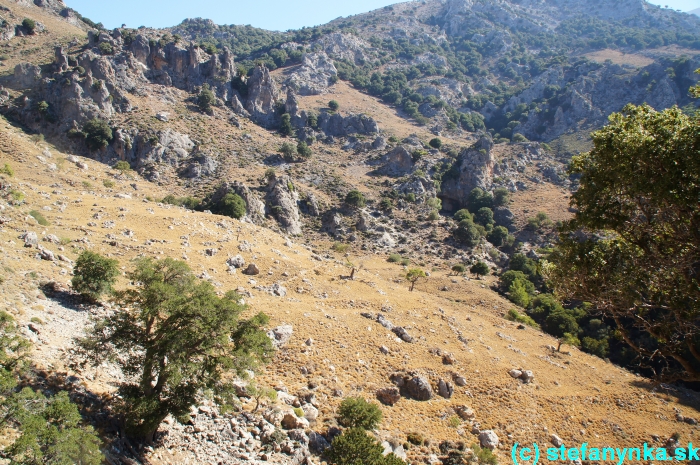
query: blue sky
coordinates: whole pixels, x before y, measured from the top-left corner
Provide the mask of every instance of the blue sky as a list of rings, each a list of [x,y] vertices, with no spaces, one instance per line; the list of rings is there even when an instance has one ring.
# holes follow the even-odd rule
[[[218,24],[247,24],[270,30],[286,30],[322,24],[341,16],[347,16],[365,12],[395,3],[397,0],[346,0],[342,1],[322,0],[196,0],[64,0],[67,5],[96,22],[101,22],[109,29],[125,24],[129,27],[137,27],[143,25],[151,27],[166,27],[178,24],[185,18],[200,17],[212,19]],[[700,7],[700,0],[653,0],[652,3],[686,11]]]

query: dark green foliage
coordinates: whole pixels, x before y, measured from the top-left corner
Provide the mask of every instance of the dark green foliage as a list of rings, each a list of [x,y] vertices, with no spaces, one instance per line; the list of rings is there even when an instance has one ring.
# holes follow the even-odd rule
[[[328,102],[328,106],[331,111],[337,111],[339,108],[339,104],[337,101],[333,100],[332,100]]]
[[[46,397],[39,392],[34,392],[28,387],[17,393],[11,394],[0,403],[0,409],[4,413],[0,426],[11,426],[19,430],[20,434],[4,452],[11,458],[13,464],[31,465],[40,464],[61,464],[100,465],[104,458],[100,450],[100,441],[91,426],[82,426],[82,419],[75,404],[71,403],[67,391],[62,391],[52,397]]]
[[[465,273],[466,269],[466,266],[462,264],[457,264],[452,266],[451,271],[455,273],[456,274],[461,274]]]
[[[589,302],[606,317],[615,321],[618,335],[648,363],[659,363],[655,375],[667,380],[700,381],[700,335],[697,317],[700,307],[700,289],[697,265],[700,261],[700,207],[700,165],[697,154],[700,150],[700,114],[685,115],[678,107],[659,112],[646,105],[637,107],[629,105],[619,114],[611,114],[609,125],[593,134],[594,150],[573,159],[570,172],[580,176],[580,188],[572,195],[572,206],[576,208],[575,218],[565,225],[560,245],[551,259],[555,266],[552,283],[563,296]],[[570,234],[576,231],[587,233],[583,238]]]
[[[262,328],[269,320],[262,312],[246,320],[240,318],[246,309],[235,292],[229,291],[221,298],[211,283],[196,279],[186,263],[168,258],[162,260],[142,259],[137,262],[135,270],[129,274],[129,280],[136,286],[117,293],[116,300],[120,307],[115,313],[96,323],[85,338],[78,340],[79,347],[91,363],[98,365],[109,359],[118,365],[129,381],[119,388],[121,399],[116,408],[124,415],[128,434],[151,440],[161,421],[169,414],[179,417],[187,413],[196,402],[201,391],[210,389],[218,403],[226,403],[235,396],[235,389],[231,381],[237,376],[247,378],[246,370],[254,369],[269,359],[273,351],[271,343]]]
[[[472,190],[468,196],[467,203],[469,211],[473,213],[477,212],[484,207],[493,208],[493,198],[491,194],[477,187]]]
[[[386,456],[381,455],[384,450],[379,441],[368,435],[366,431],[360,428],[352,428],[345,431],[334,439],[330,448],[325,452],[325,456],[329,463],[336,465],[406,465],[403,461],[394,455],[393,453]]]
[[[74,275],[71,282],[73,289],[84,297],[96,301],[101,295],[113,292],[112,287],[120,273],[118,267],[118,261],[104,257],[87,249],[80,254],[75,263],[74,270]]]
[[[114,53],[114,49],[112,45],[108,42],[103,42],[99,44],[98,48],[102,55],[111,55]]]
[[[383,198],[380,203],[379,207],[382,211],[389,212],[393,209],[393,203],[391,199],[387,198]]]
[[[35,21],[29,18],[25,18],[22,22],[22,26],[27,30],[30,35],[32,35],[35,33],[36,23]]]
[[[485,262],[479,261],[477,263],[471,266],[470,271],[472,274],[476,274],[478,276],[483,276],[487,275],[490,271],[490,268]]]
[[[47,226],[50,224],[48,220],[37,210],[31,210],[29,214],[36,220],[38,224],[43,226]]]
[[[407,441],[412,444],[418,446],[419,446],[423,445],[424,441],[424,440],[423,436],[419,433],[412,432],[407,434]]]
[[[563,309],[557,309],[551,312],[544,320],[543,325],[544,330],[557,337],[563,337],[567,333],[577,335],[579,327],[575,317],[569,312],[562,308]]]
[[[345,199],[345,203],[356,210],[365,206],[366,200],[363,194],[357,190],[352,190],[346,195]]]
[[[529,279],[533,280],[538,276],[537,264],[534,260],[527,257],[524,254],[518,253],[512,256],[509,263],[509,270],[519,271],[523,272],[527,277]]]
[[[499,247],[506,244],[509,238],[509,234],[507,229],[502,226],[495,226],[492,230],[487,236],[488,241],[492,243],[494,246]]]
[[[471,221],[466,219],[459,222],[458,227],[453,232],[454,238],[460,243],[470,247],[474,247],[479,244],[482,236],[481,232],[477,226]]]
[[[285,136],[289,136],[293,134],[293,129],[291,123],[291,115],[287,113],[284,113],[281,117],[280,134],[281,134]]]
[[[603,339],[597,339],[590,337],[584,337],[581,341],[581,348],[586,352],[590,353],[599,357],[604,358],[608,356],[609,350],[609,343],[607,338]]]
[[[85,123],[82,130],[87,144],[90,149],[94,151],[104,148],[112,141],[113,137],[112,129],[109,126],[107,122],[99,119],[92,119]]]
[[[312,154],[312,150],[311,149],[306,142],[302,141],[300,141],[297,145],[296,150],[297,154],[301,157],[305,159],[309,158]]]
[[[171,194],[163,198],[161,202],[165,204],[169,204],[179,206],[181,206],[190,210],[197,210],[201,204],[201,200],[190,196],[181,197],[177,197]]]
[[[441,139],[437,138],[434,138],[430,140],[429,143],[430,146],[439,150],[442,146],[442,143]]]
[[[18,330],[17,325],[12,316],[6,312],[0,309],[0,346],[4,350],[0,350],[0,397],[7,392],[15,385],[14,380],[13,373],[24,365],[30,346],[29,342],[18,334]]]
[[[318,121],[318,115],[314,113],[310,112],[307,117],[307,125],[313,129],[317,129]]]
[[[494,207],[502,206],[507,205],[510,201],[510,192],[505,188],[498,188],[493,191],[493,201]]]
[[[473,215],[466,209],[462,209],[457,211],[454,215],[455,220],[459,222],[460,222],[464,220],[468,220],[473,221]]]
[[[127,161],[121,160],[114,165],[114,169],[115,169],[123,173],[130,170],[131,169],[130,165]]]
[[[522,323],[535,328],[540,328],[540,326],[536,323],[534,319],[529,316],[525,314],[520,314],[516,309],[510,309],[506,315],[506,319],[517,322]]]
[[[297,150],[293,144],[288,142],[284,142],[280,147],[279,152],[282,153],[284,159],[288,161],[292,161],[296,158]]]
[[[197,105],[200,110],[201,111],[208,114],[211,114],[213,110],[213,107],[216,103],[216,97],[208,84],[204,84],[197,98]]]
[[[388,262],[393,263],[398,263],[402,261],[403,257],[399,254],[393,253],[395,254],[390,254],[387,260]]]
[[[352,428],[358,428],[366,430],[370,430],[375,429],[382,419],[382,414],[381,410],[377,404],[369,402],[360,397],[355,398],[351,397],[343,400],[340,405],[338,410],[339,422],[344,426]]]
[[[218,211],[222,214],[236,219],[240,219],[246,214],[247,206],[245,200],[236,193],[227,193],[221,200],[218,205]]]
[[[488,207],[482,207],[474,214],[474,222],[475,222],[485,227],[491,227],[494,223],[494,218],[493,220],[494,215],[492,209]]]
[[[533,218],[528,219],[527,227],[531,230],[541,232],[547,228],[551,228],[553,223],[545,212],[538,212],[536,216]]]

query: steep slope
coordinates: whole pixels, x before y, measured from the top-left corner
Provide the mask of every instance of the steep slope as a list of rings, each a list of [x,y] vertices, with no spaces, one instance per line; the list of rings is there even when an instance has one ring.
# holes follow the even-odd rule
[[[2,180],[3,189],[0,260],[3,266],[3,306],[17,318],[35,345],[34,362],[44,378],[73,376],[72,387],[95,396],[112,393],[121,376],[110,368],[80,370],[71,351],[71,341],[89,321],[84,310],[66,306],[65,290],[57,297],[46,297],[40,284],[51,281],[66,290],[72,262],[81,250],[89,249],[118,259],[125,271],[138,256],[184,258],[196,273],[223,291],[236,288],[255,311],[263,310],[271,316],[271,326],[292,324],[292,336],[257,381],[294,396],[314,392],[320,415],[309,430],[322,432],[333,423],[335,409],[342,398],[356,394],[373,400],[378,389],[392,386],[390,376],[397,371],[423,375],[436,390],[432,400],[422,402],[403,397],[394,406],[382,406],[385,418],[378,436],[404,443],[408,432],[416,432],[431,440],[429,445],[408,449],[408,459],[429,462],[443,440],[475,444],[477,431],[494,430],[502,441],[495,453],[506,462],[513,442],[548,444],[553,433],[569,444],[587,442],[590,446],[637,447],[646,442],[660,447],[675,432],[682,442],[692,440],[695,427],[676,418],[692,417],[699,405],[696,392],[654,385],[642,378],[575,349],[559,353],[550,349],[557,341],[531,328],[523,329],[501,317],[512,305],[487,287],[494,279],[476,280],[451,275],[447,266],[439,265],[410,293],[401,266],[387,263],[384,256],[351,248],[347,258],[319,244],[312,247],[247,223],[147,201],[165,193],[133,175],[123,175],[89,159],[75,159],[42,142],[33,142],[19,129],[2,120],[0,127],[0,165],[9,164],[16,173]],[[217,447],[193,434],[191,440],[144,452],[152,463],[202,463],[212,460],[203,447]],[[238,254],[261,270],[256,277],[228,271],[227,258]],[[409,332],[414,342],[406,342],[365,314],[378,315]],[[225,462],[250,452],[225,443],[216,452]],[[527,384],[507,373],[515,367],[533,371],[534,379]],[[26,231],[37,232],[39,247],[26,247],[18,237]],[[436,394],[439,380],[449,382],[455,390],[448,399]],[[472,407],[475,418],[461,421],[455,410],[462,405]],[[273,452],[266,455],[271,462],[290,463],[291,456]],[[41,227],[28,212],[37,209],[50,223]],[[348,279],[347,259],[356,264],[355,279]],[[25,195],[21,202],[12,199],[11,190]],[[47,259],[40,249],[51,251],[56,260]],[[243,409],[250,411],[256,402],[244,401]],[[105,417],[92,417],[101,428]],[[89,312],[112,311],[109,305]],[[111,449],[112,460],[119,460],[119,453]],[[115,183],[104,188],[104,180]]]

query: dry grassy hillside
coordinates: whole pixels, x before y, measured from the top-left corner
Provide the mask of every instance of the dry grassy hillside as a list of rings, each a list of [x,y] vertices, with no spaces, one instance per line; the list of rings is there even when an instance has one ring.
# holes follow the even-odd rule
[[[70,262],[38,259],[36,248],[25,248],[19,236],[26,231],[37,232],[42,246],[73,261],[86,248],[117,259],[125,271],[133,258],[141,256],[184,258],[198,275],[211,280],[220,290],[239,289],[253,310],[269,313],[272,325],[291,324],[295,330],[290,341],[260,376],[259,383],[288,389],[291,394],[313,386],[322,404],[319,420],[311,427],[319,431],[334,418],[334,411],[343,396],[358,395],[371,399],[377,389],[390,385],[389,375],[398,370],[421,372],[433,382],[459,375],[466,377],[465,387],[457,387],[451,400],[436,397],[425,403],[402,398],[394,407],[382,407],[385,418],[379,435],[404,440],[408,432],[418,432],[432,440],[431,446],[410,448],[409,458],[422,459],[435,452],[440,440],[476,442],[468,422],[452,423],[456,406],[472,406],[481,429],[494,429],[503,442],[498,455],[506,462],[512,443],[548,442],[551,432],[561,436],[567,444],[586,442],[591,446],[635,447],[679,433],[682,441],[692,441],[697,428],[675,420],[676,412],[693,417],[699,404],[695,393],[656,386],[644,379],[575,349],[567,353],[552,352],[553,338],[530,328],[520,329],[502,316],[512,305],[489,289],[493,277],[479,280],[450,276],[446,268],[437,268],[410,293],[400,265],[390,264],[382,254],[363,255],[352,249],[347,258],[317,245],[308,248],[302,238],[287,238],[272,231],[213,215],[193,212],[145,200],[163,196],[165,191],[141,180],[123,176],[104,165],[85,159],[88,168],[83,170],[52,146],[33,142],[21,130],[2,120],[0,124],[0,166],[7,162],[14,170],[7,189],[22,193],[25,201],[16,207],[1,201],[0,258],[2,265],[2,307],[15,316],[34,341],[34,361],[38,369],[78,376],[79,382],[96,393],[113,393],[117,377],[108,370],[75,371],[69,367],[71,338],[80,335],[88,319],[86,313],[68,309],[43,295],[37,286],[49,280],[67,285],[71,274]],[[393,323],[404,326],[416,339],[415,343],[403,343],[377,323],[361,316],[361,312],[381,313]],[[226,257],[239,254],[260,268],[260,276],[227,273]],[[520,367],[534,371],[534,382],[527,384],[509,377],[508,370]],[[449,366],[430,351],[435,348],[453,354],[456,362]],[[345,258],[362,267],[353,280],[342,278],[349,273]],[[289,291],[282,298],[264,289],[277,282]],[[50,222],[41,227],[29,213],[36,209]],[[55,235],[59,243],[41,241]],[[116,183],[112,188],[104,187],[104,180]],[[387,356],[380,351],[381,345],[389,349]],[[206,249],[218,249],[212,257]]]

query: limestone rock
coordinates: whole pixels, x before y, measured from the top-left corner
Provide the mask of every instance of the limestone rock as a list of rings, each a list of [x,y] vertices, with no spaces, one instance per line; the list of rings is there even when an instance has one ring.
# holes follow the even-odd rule
[[[384,174],[390,176],[402,176],[411,172],[414,164],[411,152],[404,146],[399,145],[386,154],[382,160],[384,165],[377,171],[381,174]]]
[[[442,397],[447,399],[451,398],[454,392],[454,387],[450,382],[440,379],[438,385],[438,394]]]
[[[499,443],[499,439],[497,435],[494,431],[490,430],[484,430],[479,433],[479,440],[481,447],[487,448],[492,450],[498,447]]]
[[[454,409],[458,416],[463,420],[471,420],[475,418],[475,413],[473,409],[467,406],[461,405],[463,406],[456,406]]]
[[[302,233],[300,214],[297,203],[298,201],[298,194],[294,186],[290,177],[286,175],[276,175],[269,178],[268,185],[269,192],[267,196],[267,202],[274,216],[280,224],[289,234],[298,235]]]
[[[406,381],[405,385],[405,389],[409,396],[415,400],[424,401],[430,400],[433,396],[433,392],[429,382],[424,378],[419,376],[415,376]]]
[[[285,345],[290,339],[293,333],[293,329],[292,325],[282,325],[268,331],[267,335],[271,340],[275,347],[279,348]]]
[[[241,268],[245,265],[245,261],[241,255],[236,255],[236,256],[228,258],[226,264],[231,267],[237,268]]]
[[[274,125],[276,120],[276,102],[279,96],[279,92],[276,84],[270,75],[269,70],[263,65],[257,65],[248,81],[248,97],[244,108],[250,113],[252,119],[263,126],[270,127]]]
[[[292,430],[297,429],[304,429],[309,427],[309,421],[302,417],[297,417],[295,413],[291,412],[285,414],[281,421],[281,424],[284,429]]]
[[[332,83],[332,78],[337,75],[337,71],[331,59],[323,52],[318,53],[305,53],[302,57],[301,65],[291,71],[289,77],[285,80],[284,84],[293,89],[300,95],[304,96],[321,94],[327,92],[328,88]]]
[[[386,405],[392,406],[399,401],[401,396],[398,387],[388,387],[377,390],[376,395],[377,399],[381,402]]]
[[[558,448],[564,444],[564,442],[559,436],[555,434],[551,434],[550,437],[550,441],[554,446]]]
[[[250,275],[258,275],[260,272],[259,268],[254,264],[252,263],[248,265],[248,266],[243,272],[243,274]]]
[[[24,240],[24,246],[27,247],[34,247],[38,246],[38,238],[36,233],[31,231],[28,231],[20,236],[19,238]]]
[[[455,162],[457,170],[457,176],[444,179],[441,188],[441,195],[443,199],[443,207],[450,209],[456,209],[464,206],[470,192],[477,187],[487,190],[491,189],[495,159],[492,152],[493,142],[489,136],[482,136],[474,145],[462,151]]]

